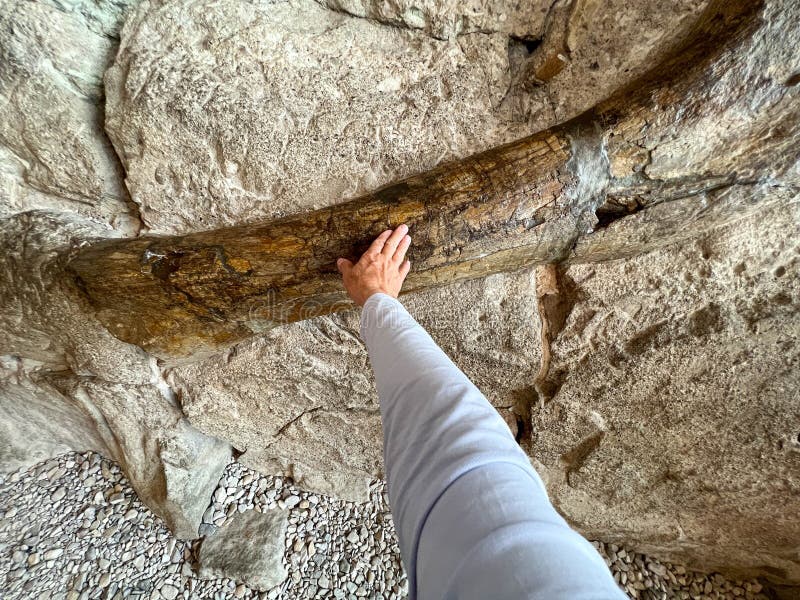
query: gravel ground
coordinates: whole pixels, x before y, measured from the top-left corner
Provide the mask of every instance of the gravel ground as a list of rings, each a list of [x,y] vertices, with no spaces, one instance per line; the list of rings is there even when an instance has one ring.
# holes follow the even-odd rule
[[[241,583],[227,579],[201,580],[193,573],[200,542],[187,543],[175,540],[157,517],[141,504],[117,465],[94,453],[70,453],[0,479],[0,599],[65,598],[71,600],[137,598],[152,600],[245,598],[403,598],[408,591],[383,484],[375,483],[368,503],[360,505],[302,491],[285,478],[260,476],[236,463],[230,464],[204,517],[203,532],[210,533],[238,511],[290,508],[284,560],[290,576],[279,586],[265,593],[254,592]],[[628,551],[615,544],[594,543],[612,569],[615,578],[633,599],[709,599],[728,598],[767,599],[757,581],[733,582],[717,574],[702,575]]]

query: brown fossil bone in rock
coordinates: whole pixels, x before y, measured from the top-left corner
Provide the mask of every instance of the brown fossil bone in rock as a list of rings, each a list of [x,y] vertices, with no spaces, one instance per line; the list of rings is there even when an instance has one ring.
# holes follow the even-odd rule
[[[99,318],[115,336],[164,358],[190,357],[211,353],[270,327],[353,307],[343,293],[334,262],[339,255],[356,258],[377,233],[400,223],[409,223],[414,241],[409,256],[414,267],[405,287],[406,292],[539,264],[567,260],[582,238],[590,237],[600,208],[615,219],[625,206],[641,210],[656,204],[739,185],[751,185],[767,167],[770,148],[786,144],[786,136],[741,136],[728,161],[712,163],[713,171],[696,160],[683,172],[655,179],[643,174],[653,156],[642,146],[657,147],[660,140],[691,139],[695,117],[717,109],[709,98],[714,77],[736,68],[738,50],[758,26],[760,2],[712,2],[680,48],[666,61],[642,79],[576,119],[514,142],[406,179],[350,201],[322,209],[269,222],[176,236],[103,241],[81,249],[69,265],[70,275],[95,307]],[[787,121],[786,130],[796,137],[797,112],[785,101],[788,91],[770,95],[771,118]],[[748,79],[732,93],[729,103],[749,105],[762,90]],[[572,259],[594,260],[585,250]],[[675,239],[666,234],[661,244]]]

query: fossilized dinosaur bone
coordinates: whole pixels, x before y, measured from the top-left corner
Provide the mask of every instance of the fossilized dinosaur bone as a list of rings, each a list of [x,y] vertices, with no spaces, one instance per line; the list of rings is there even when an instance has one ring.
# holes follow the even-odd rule
[[[642,139],[691,135],[689,122],[678,117],[703,110],[710,75],[736,66],[736,49],[758,24],[758,2],[713,2],[674,56],[635,84],[577,118],[515,142],[409,178],[353,200],[316,211],[261,224],[207,231],[176,237],[152,237],[98,242],[80,250],[69,264],[69,272],[113,335],[163,357],[185,357],[214,351],[271,326],[350,308],[334,266],[337,256],[357,257],[369,240],[385,228],[408,222],[414,242],[409,254],[413,267],[405,287],[406,292],[533,265],[569,259],[592,260],[591,250],[573,253],[576,244],[600,222],[664,201],[736,183],[736,173],[692,173],[669,180],[651,180],[642,173],[648,159]]]

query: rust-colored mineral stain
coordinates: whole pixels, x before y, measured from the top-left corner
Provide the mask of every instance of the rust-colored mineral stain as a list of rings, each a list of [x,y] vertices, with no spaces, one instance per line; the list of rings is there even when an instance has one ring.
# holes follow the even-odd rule
[[[560,73],[567,66],[567,61],[561,52],[554,52],[547,56],[537,70],[535,71],[534,76],[537,81],[543,83],[548,81]]]
[[[228,258],[227,264],[232,268],[239,274],[248,274],[252,269],[251,263],[247,259],[241,258]]]

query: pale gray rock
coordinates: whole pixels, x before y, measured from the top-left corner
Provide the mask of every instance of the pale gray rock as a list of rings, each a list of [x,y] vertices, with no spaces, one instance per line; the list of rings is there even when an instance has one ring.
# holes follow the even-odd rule
[[[234,2],[201,2],[190,6],[144,1],[123,29],[120,51],[106,75],[107,110],[106,128],[124,164],[127,186],[152,232],[179,232],[247,222],[326,205],[374,188],[393,179],[519,136],[520,132],[501,125],[491,109],[502,97],[508,84],[506,35],[480,36],[481,40],[437,41],[421,33],[387,26],[327,10],[311,0],[246,5]]]
[[[264,512],[250,511],[238,515],[224,527],[211,536],[203,540],[199,556],[199,577],[204,578],[213,578],[226,577],[245,584],[254,589],[265,591],[278,585],[286,579],[287,571],[282,561],[285,547],[285,540],[288,524],[288,511],[278,510],[269,510]]]
[[[78,374],[100,376],[106,379],[139,385],[148,382],[152,377],[147,355],[138,348],[121,342],[112,336],[91,314],[91,307],[87,306],[75,289],[65,284],[62,272],[64,255],[77,240],[100,236],[117,236],[111,229],[68,214],[54,214],[43,211],[18,214],[0,221],[0,248],[3,258],[3,268],[0,272],[0,345],[4,354],[12,354],[28,361],[29,367],[37,366],[49,371],[71,370]]]
[[[0,239],[5,267],[0,273],[0,342],[5,353],[0,364],[0,430],[4,433],[0,447],[0,472],[8,472],[70,449],[95,450],[119,461],[141,497],[184,538],[196,537],[202,514],[231,452],[228,444],[201,434],[186,422],[171,391],[145,353],[112,337],[92,316],[77,292],[64,282],[60,269],[64,251],[75,237],[91,235],[104,227],[88,225],[85,220],[67,215],[57,216],[36,212],[16,215],[0,221]]]
[[[800,184],[800,161],[795,150],[800,142],[800,114],[797,108],[798,94],[796,90],[798,67],[796,54],[790,45],[774,42],[782,38],[794,39],[800,36],[800,3],[774,1],[765,3],[759,29],[747,41],[741,52],[742,64],[738,68],[714,76],[714,87],[706,94],[709,110],[701,111],[688,119],[695,134],[685,139],[648,140],[646,145],[651,154],[645,172],[649,178],[666,179],[684,173],[688,170],[718,174],[735,173],[737,181],[793,185],[795,192]],[[734,102],[739,97],[749,97],[748,103]],[[786,92],[795,87],[794,93]]]
[[[139,222],[123,184],[120,164],[103,130],[103,74],[116,49],[118,31],[130,2],[123,0],[78,1],[71,3],[4,0],[0,5],[0,217],[31,210],[67,212],[105,223],[122,233],[131,234],[139,228]]]
[[[317,0],[331,9],[397,26],[423,30],[431,35],[441,39],[451,38],[468,33],[502,33],[519,38],[534,40],[542,36],[546,17],[553,2],[546,0],[532,0],[524,2],[507,0]]]
[[[63,555],[63,548],[52,548],[45,551],[43,556],[45,560],[53,560],[58,558]]]
[[[800,204],[796,198],[686,242],[626,260],[571,267],[568,272],[575,285],[575,305],[555,345],[551,371],[559,392],[542,410],[534,405],[532,455],[558,509],[586,535],[625,542],[640,550],[707,569],[718,569],[742,575],[766,572],[777,580],[799,581],[800,569],[794,549],[800,533],[795,515],[800,511],[800,446],[797,441],[800,346],[800,249],[796,234],[800,220]]]
[[[203,514],[219,479],[230,458],[230,448],[227,443],[202,434],[188,424],[177,406],[152,386],[133,387],[90,379],[62,379],[53,377],[53,381],[65,390],[68,395],[83,406],[95,422],[96,434],[105,444],[111,456],[119,456],[126,472],[141,499],[157,514],[163,518],[177,537],[183,539],[196,539]]]
[[[394,27],[324,9],[310,0],[247,5],[230,2],[202,2],[189,6],[144,1],[123,29],[120,50],[106,77],[107,108],[106,127],[126,169],[126,184],[151,232],[175,233],[249,222],[332,204],[427,168],[512,140],[556,122],[549,88],[526,91],[510,85],[519,59],[509,49],[509,35],[492,26],[449,40],[437,40],[419,31]],[[615,48],[615,55],[594,71],[605,86],[585,85],[585,69],[578,70],[568,79],[583,92],[562,114],[586,109],[651,65],[667,50],[665,30],[679,32],[699,3],[686,0],[655,11],[648,5],[636,6],[623,20],[638,44],[619,44],[601,36],[579,41],[588,56],[602,43]],[[541,9],[534,1],[509,11],[509,17],[532,23],[524,11]],[[494,10],[505,13],[504,3],[492,3],[492,10],[458,3],[464,11],[477,10],[489,19]],[[429,3],[454,18],[456,8],[445,2]],[[374,3],[373,9],[395,10],[400,4]],[[573,98],[568,84],[558,97]]]
[[[0,472],[11,472],[73,449],[86,450],[94,448],[107,454],[108,450],[97,438],[88,416],[80,406],[47,382],[32,380],[26,373],[21,360],[11,356],[3,356],[0,375]]]
[[[704,0],[671,0],[664,2],[631,3],[625,0],[573,0],[570,21],[564,40],[568,52],[564,70],[545,84],[557,121],[569,119],[590,108],[600,99],[606,97],[643,74],[653,66],[681,40],[708,2]]]

